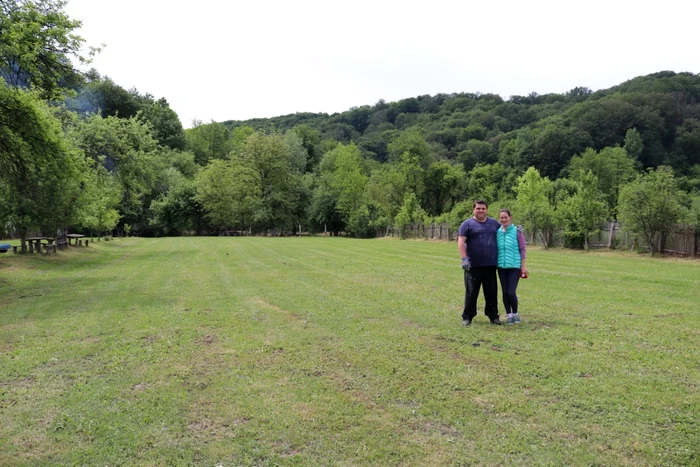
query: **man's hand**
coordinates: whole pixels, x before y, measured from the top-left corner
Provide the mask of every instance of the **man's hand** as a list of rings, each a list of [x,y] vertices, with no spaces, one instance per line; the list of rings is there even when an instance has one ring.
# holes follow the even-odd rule
[[[464,257],[463,259],[462,257],[462,269],[465,271],[469,271],[471,267],[469,258],[468,257]]]

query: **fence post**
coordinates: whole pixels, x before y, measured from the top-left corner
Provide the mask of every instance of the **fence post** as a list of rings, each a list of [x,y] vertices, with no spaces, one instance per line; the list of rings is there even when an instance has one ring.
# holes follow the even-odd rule
[[[691,250],[690,255],[693,259],[696,255],[696,230],[695,226],[693,226],[691,232]]]

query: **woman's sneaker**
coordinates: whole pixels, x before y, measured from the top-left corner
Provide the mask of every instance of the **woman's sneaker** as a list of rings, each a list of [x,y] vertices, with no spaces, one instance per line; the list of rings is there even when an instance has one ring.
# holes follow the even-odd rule
[[[513,323],[518,324],[521,322],[520,317],[518,313],[516,313],[512,315],[513,319]]]
[[[516,315],[511,314],[507,314],[507,324],[510,325],[514,324],[514,316]]]

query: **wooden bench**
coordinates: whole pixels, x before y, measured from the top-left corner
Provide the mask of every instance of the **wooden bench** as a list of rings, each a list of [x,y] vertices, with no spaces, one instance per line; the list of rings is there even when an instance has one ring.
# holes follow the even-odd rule
[[[43,249],[45,250],[45,254],[50,255],[52,251],[53,253],[57,253],[57,245],[52,242],[45,242],[41,244]]]

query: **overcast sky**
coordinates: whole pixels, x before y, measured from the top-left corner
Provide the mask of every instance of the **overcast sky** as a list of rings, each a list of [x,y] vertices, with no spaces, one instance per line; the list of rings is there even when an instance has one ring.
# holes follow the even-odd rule
[[[564,1],[522,0],[402,1],[218,0],[69,0],[66,11],[70,17],[84,22],[80,33],[90,45],[107,44],[91,65],[119,85],[166,98],[186,128],[193,119],[223,121],[276,116],[299,112],[342,112],[354,106],[371,105],[382,99],[390,101],[427,94],[462,92],[496,93],[506,98],[512,95],[563,93],[579,85],[598,90],[616,85],[634,77],[664,70],[700,72],[697,23],[700,6],[693,0],[639,1],[615,0]]]

